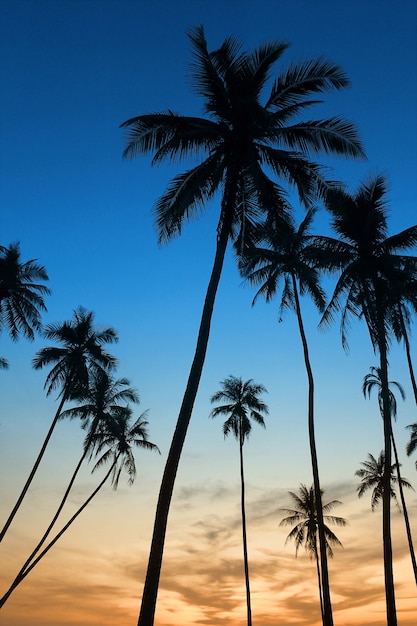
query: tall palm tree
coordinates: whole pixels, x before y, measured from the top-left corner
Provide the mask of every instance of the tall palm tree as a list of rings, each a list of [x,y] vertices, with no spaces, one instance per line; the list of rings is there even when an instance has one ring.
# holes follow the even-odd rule
[[[289,219],[285,226],[277,224],[272,218],[256,230],[255,237],[257,244],[241,249],[239,266],[242,273],[252,285],[261,285],[255,296],[254,301],[260,296],[264,296],[267,302],[275,296],[282,280],[283,284],[279,315],[281,320],[284,309],[289,308],[295,310],[301,340],[308,383],[308,429],[314,488],[317,495],[316,500],[319,539],[318,548],[320,554],[323,598],[323,604],[325,608],[324,617],[331,608],[331,603],[324,524],[314,422],[314,380],[307,340],[301,309],[300,295],[307,293],[311,296],[319,311],[323,312],[326,304],[324,292],[320,284],[320,274],[312,263],[315,253],[314,247],[311,243],[310,229],[315,211],[310,209],[298,228]]]
[[[89,372],[110,371],[116,367],[118,361],[103,348],[104,344],[115,343],[118,339],[116,331],[110,327],[99,329],[94,327],[94,314],[80,307],[74,313],[74,319],[60,324],[51,324],[45,327],[41,335],[49,340],[59,341],[63,347],[47,347],[40,350],[33,359],[33,365],[35,369],[40,369],[46,365],[55,364],[46,378],[45,387],[48,395],[56,388],[61,387],[59,405],[40,451],[27,480],[15,505],[0,534],[1,542],[19,508],[31,484],[62,411],[63,406],[67,400],[81,399],[88,392]]]
[[[87,433],[85,446],[91,446],[95,449],[97,454],[103,452],[93,468],[93,472],[102,465],[110,461],[110,467],[102,480],[96,488],[62,528],[35,559],[24,569],[23,568],[8,590],[0,600],[0,607],[3,606],[14,590],[26,577],[38,563],[47,553],[81,513],[110,478],[114,489],[117,489],[121,473],[124,469],[128,475],[128,484],[133,484],[136,474],[136,466],[132,449],[132,445],[146,449],[160,451],[156,445],[148,441],[146,413],[145,412],[131,425],[132,411],[130,407],[120,407],[116,414],[106,416],[94,433]]]
[[[56,522],[67,500],[80,469],[88,456],[90,461],[94,453],[94,447],[97,443],[95,436],[101,425],[108,423],[119,415],[125,416],[126,412],[125,402],[139,403],[139,397],[137,391],[129,385],[129,381],[125,378],[115,380],[108,374],[101,370],[90,372],[90,383],[88,391],[81,405],[68,409],[60,414],[60,419],[80,417],[84,428],[88,427],[88,432],[84,442],[83,451],[56,512],[42,537],[21,568],[12,585],[13,589],[22,580],[22,576],[45,542]]]
[[[297,556],[299,548],[304,545],[306,551],[316,562],[320,604],[322,619],[324,619],[324,609],[321,568],[320,565],[321,560],[319,553],[318,545],[320,541],[318,534],[319,525],[316,492],[313,484],[309,489],[306,485],[301,484],[298,493],[293,492],[289,492],[290,495],[296,508],[292,509],[280,509],[290,515],[281,520],[280,526],[295,526],[286,539],[286,543],[292,539],[295,543]],[[342,546],[341,542],[326,524],[327,523],[334,524],[338,526],[345,526],[347,523],[344,518],[333,516],[327,514],[337,505],[342,503],[337,500],[332,500],[330,503],[322,504],[323,518],[326,523],[323,525],[325,538],[324,544],[327,555],[333,558],[333,546]]]
[[[30,340],[34,340],[34,332],[41,330],[41,312],[47,310],[44,301],[44,296],[50,294],[50,290],[47,286],[34,281],[48,281],[48,275],[45,268],[33,259],[23,263],[21,260],[20,243],[13,243],[6,247],[0,245],[0,334],[5,327],[9,329],[10,337],[16,341],[21,333]],[[4,369],[8,367],[8,362],[3,357],[0,361],[0,366]]]
[[[400,466],[395,438],[391,429],[391,439],[394,453],[396,472],[397,472],[398,484],[403,511],[407,537],[412,565],[416,584],[417,584],[417,566],[408,514],[401,478]],[[376,388],[378,392],[378,399],[381,416],[383,416],[383,409],[382,388],[380,370],[378,367],[370,367],[371,372],[364,377],[362,388],[364,396],[368,395],[369,399],[373,388]],[[392,390],[389,387],[389,401],[391,409],[391,416],[396,420],[397,412],[397,405],[396,398]],[[395,381],[389,381],[388,385],[396,388],[404,401],[405,393],[401,385]]]
[[[263,385],[256,384],[250,379],[244,382],[241,378],[231,376],[221,381],[222,389],[211,396],[211,403],[227,401],[226,403],[216,407],[210,412],[210,417],[228,416],[223,425],[223,432],[225,437],[231,433],[235,436],[239,444],[241,489],[241,509],[244,563],[247,609],[247,620],[248,626],[252,626],[251,602],[247,543],[245,502],[245,489],[243,455],[243,448],[244,442],[249,436],[252,428],[251,419],[265,428],[264,415],[268,415],[268,407],[258,396],[267,391]]]
[[[264,212],[274,212],[277,219],[284,219],[286,212],[283,189],[271,180],[264,171],[264,166],[287,185],[295,186],[302,201],[307,203],[328,188],[321,169],[310,157],[320,152],[363,158],[363,151],[353,126],[341,118],[305,122],[295,121],[300,113],[316,102],[310,95],[344,87],[349,83],[340,67],[319,59],[291,66],[276,77],[268,96],[263,100],[262,93],[276,63],[288,46],[281,42],[262,45],[250,53],[242,52],[240,43],[232,37],[227,38],[218,50],[209,53],[202,26],[189,31],[193,54],[192,77],[195,90],[204,100],[205,118],[178,115],[169,110],[163,113],[147,114],[129,119],[121,126],[127,130],[126,158],[153,152],[153,164],[188,157],[203,157],[197,166],[175,177],[156,204],[156,223],[160,243],[168,241],[181,233],[183,224],[201,211],[205,202],[213,199],[217,191],[221,191],[220,212],[216,235],[216,251],[203,309],[195,352],[161,484],[150,553],[139,619],[139,626],[153,626],[168,515],[176,474],[204,363],[214,304],[228,242],[242,232],[249,238],[253,226]]]
[[[391,430],[391,416],[388,381],[388,353],[391,337],[393,312],[400,302],[405,303],[413,300],[413,292],[408,288],[415,283],[417,275],[417,257],[403,254],[417,244],[417,225],[387,238],[386,184],[383,176],[373,176],[361,183],[357,191],[351,194],[342,187],[329,190],[326,199],[326,206],[331,215],[333,228],[340,238],[317,237],[316,245],[321,248],[320,267],[335,271],[341,271],[332,297],[322,318],[322,324],[330,324],[335,313],[341,311],[341,330],[343,347],[347,347],[346,329],[349,316],[354,315],[365,319],[373,348],[378,355],[381,380],[381,393],[383,408],[384,452],[386,461],[385,472],[386,487],[383,492],[383,538],[386,605],[388,626],[397,626],[392,556],[390,504]]]
[[[409,336],[412,317],[409,308],[403,302],[399,302],[397,307],[393,311],[392,325],[394,333],[398,342],[403,341],[405,349],[410,378],[416,405],[417,405],[417,382],[411,355],[410,343]],[[410,286],[409,294],[414,292],[415,296],[412,306],[414,313],[417,313],[417,284]]]

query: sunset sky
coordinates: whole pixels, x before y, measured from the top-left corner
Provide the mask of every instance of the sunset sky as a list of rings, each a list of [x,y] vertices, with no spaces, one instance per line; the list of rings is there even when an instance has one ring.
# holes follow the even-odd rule
[[[218,208],[214,202],[200,219],[184,227],[182,238],[158,248],[151,207],[181,166],[166,164],[153,169],[147,156],[124,162],[122,122],[142,113],[170,110],[202,116],[201,102],[190,88],[188,28],[203,24],[209,48],[216,49],[228,35],[235,35],[247,51],[270,39],[290,42],[281,65],[322,56],[341,65],[351,80],[350,88],[324,97],[325,102],[310,111],[315,119],[341,114],[357,125],[369,160],[354,163],[341,159],[317,159],[333,167],[335,176],[354,187],[371,171],[388,175],[391,234],[417,223],[417,2],[413,0],[29,0],[0,0],[0,246],[20,240],[23,260],[37,258],[48,270],[52,295],[48,297],[44,323],[65,321],[79,305],[95,312],[97,324],[115,326],[121,340],[112,350],[121,362],[116,375],[128,377],[142,397],[137,414],[149,408],[149,436],[162,453],[136,452],[138,476],[132,488],[123,476],[117,492],[106,486],[61,540],[12,595],[0,614],[0,626],[136,626],[161,476],[194,351],[197,328],[213,257]],[[236,440],[223,440],[221,419],[209,420],[210,397],[229,374],[253,379],[268,389],[266,431],[255,425],[245,449],[248,540],[254,626],[316,626],[321,623],[314,561],[285,540],[290,529],[279,527],[283,508],[292,506],[287,492],[312,482],[307,429],[307,385],[295,316],[289,311],[278,325],[278,303],[251,305],[254,292],[242,283],[229,250],[217,298],[206,364],[175,486],[162,569],[155,626],[242,626],[247,622],[242,558],[238,450]],[[324,500],[341,500],[333,512],[350,523],[334,530],[343,544],[329,565],[335,626],[382,626],[385,622],[382,550],[382,510],[370,511],[370,497],[357,498],[355,472],[370,451],[376,457],[384,445],[376,396],[366,401],[361,392],[362,379],[377,362],[363,322],[351,323],[348,356],[341,347],[339,321],[327,331],[317,331],[319,315],[306,298],[303,304],[316,384],[317,443]],[[30,362],[45,340],[11,342],[4,332],[0,339],[0,355],[10,361],[9,371],[0,371],[0,525],[7,518],[42,443],[57,406],[57,396],[46,397],[43,387],[47,371],[34,372]],[[81,453],[84,433],[76,421],[60,422],[30,491],[0,549],[0,596],[5,592],[51,518]],[[399,626],[416,626],[417,598],[402,516],[393,506],[394,569]],[[409,434],[405,427],[417,420],[403,347],[392,345],[389,378],[403,384],[407,400],[399,400],[395,433],[405,475],[417,489],[416,459],[404,455]],[[98,484],[101,474],[84,470],[62,516],[62,524]],[[417,494],[408,492],[412,531],[417,542]],[[330,234],[327,215],[319,213],[315,232]]]

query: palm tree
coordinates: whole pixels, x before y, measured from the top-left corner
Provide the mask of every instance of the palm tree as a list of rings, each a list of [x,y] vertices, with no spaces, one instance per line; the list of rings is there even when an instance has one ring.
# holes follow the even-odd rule
[[[349,315],[365,318],[373,348],[378,355],[381,380],[381,395],[383,407],[384,451],[386,461],[385,472],[386,487],[383,491],[383,536],[386,606],[388,626],[397,626],[393,572],[390,508],[391,426],[391,414],[388,381],[388,353],[392,328],[393,312],[399,304],[414,300],[413,292],[408,288],[415,283],[417,272],[417,257],[398,253],[413,248],[417,242],[417,225],[387,238],[386,186],[383,176],[374,176],[363,182],[355,193],[350,194],[343,187],[330,189],[326,197],[326,205],[332,217],[332,227],[341,238],[316,237],[315,245],[321,248],[319,266],[332,271],[341,271],[332,297],[322,318],[322,324],[330,324],[335,313],[341,310],[341,330],[343,347],[347,347],[346,329]]]
[[[371,502],[371,510],[373,511],[384,498],[385,472],[385,456],[384,451],[381,451],[377,459],[372,454],[368,453],[368,460],[361,463],[362,467],[354,473],[361,479],[361,484],[357,487],[358,497],[362,497],[365,492],[372,489]],[[399,507],[395,490],[392,485],[401,482],[403,487],[412,488],[408,480],[404,478],[399,479],[396,473],[396,465],[392,464],[389,469],[390,477],[390,489],[389,496]]]
[[[48,281],[48,276],[45,268],[37,263],[35,258],[22,264],[21,260],[20,243],[13,243],[8,247],[0,246],[0,334],[6,326],[13,340],[17,340],[21,333],[30,340],[34,340],[34,332],[41,330],[41,311],[47,311],[44,301],[44,295],[50,294],[49,287],[34,281]],[[6,359],[0,358],[0,367],[5,369],[9,366]]]
[[[416,584],[417,584],[417,566],[407,508],[401,479],[400,466],[397,448],[393,432],[391,429],[391,439],[394,453],[396,472],[397,472],[398,484],[403,511],[407,537],[412,565]],[[364,396],[368,395],[369,399],[373,388],[377,388],[378,392],[378,399],[381,416],[383,416],[383,410],[382,389],[380,371],[379,367],[370,367],[371,372],[364,377],[362,388]],[[391,416],[396,420],[397,410],[397,404],[395,396],[389,387],[389,401],[391,409]],[[389,381],[388,385],[396,388],[399,392],[403,400],[405,399],[405,392],[401,385],[395,381]]]
[[[404,303],[400,302],[393,312],[392,323],[393,331],[398,342],[403,341],[405,349],[410,378],[416,405],[417,405],[417,383],[411,356],[410,342],[409,338],[411,322],[411,315],[408,307]],[[417,285],[415,285],[406,290],[412,295],[413,291],[417,299]],[[417,311],[417,300],[414,300],[412,307],[416,313]]]
[[[118,338],[115,330],[110,327],[99,330],[94,327],[94,314],[80,307],[74,313],[74,319],[60,324],[49,324],[42,332],[42,336],[50,340],[58,341],[63,347],[47,347],[40,350],[33,359],[33,366],[37,369],[55,363],[46,379],[45,386],[48,395],[55,389],[61,386],[59,405],[51,425],[33,467],[18,499],[0,535],[1,542],[19,508],[34,477],[59,418],[64,404],[68,400],[73,400],[83,398],[88,391],[89,377],[89,372],[104,371],[110,371],[116,367],[118,361],[103,349],[103,345],[116,342]]]
[[[132,485],[136,476],[136,466],[132,449],[132,445],[150,450],[160,451],[156,445],[148,441],[146,412],[141,415],[135,422],[131,424],[132,411],[130,407],[120,407],[115,415],[108,415],[101,423],[94,433],[87,433],[85,446],[90,446],[98,453],[104,452],[93,467],[93,471],[110,461],[110,467],[101,482],[87,499],[77,510],[70,519],[41,552],[26,568],[21,571],[8,590],[0,600],[0,607],[3,606],[14,590],[24,579],[55,544],[101,489],[110,477],[114,489],[117,489],[121,473],[124,469],[128,475],[128,484]]]
[[[321,568],[320,563],[321,559],[319,555],[318,545],[320,541],[318,534],[319,525],[316,492],[313,484],[309,490],[305,484],[300,484],[299,493],[289,492],[290,495],[296,508],[292,509],[280,509],[290,515],[281,520],[280,526],[295,526],[286,539],[286,543],[291,540],[294,540],[296,547],[296,557],[300,547],[304,545],[306,551],[316,562],[320,604],[322,618],[324,621],[324,609]],[[326,504],[322,504],[323,518],[325,522],[339,526],[345,526],[347,523],[344,518],[328,515],[328,513],[337,505],[342,503],[337,500],[333,500]],[[332,558],[333,556],[333,546],[342,546],[341,542],[324,522],[324,544],[327,555]]]
[[[198,388],[206,353],[215,298],[229,239],[235,239],[241,231],[249,238],[253,226],[264,212],[274,212],[277,220],[285,218],[286,210],[283,190],[266,175],[263,166],[287,184],[295,186],[302,201],[308,203],[327,188],[321,168],[309,157],[320,152],[363,158],[363,151],[354,128],[342,118],[306,122],[294,121],[303,110],[316,102],[309,95],[347,86],[348,80],[340,68],[321,59],[292,66],[277,77],[265,102],[261,101],[262,92],[276,62],[287,48],[287,44],[281,42],[262,45],[250,53],[242,52],[240,43],[231,37],[227,38],[218,50],[209,53],[202,26],[191,30],[189,36],[193,50],[192,77],[195,89],[204,100],[206,118],[183,116],[170,112],[140,115],[121,124],[128,132],[124,157],[134,157],[141,154],[154,153],[153,163],[203,155],[197,166],[175,177],[156,204],[156,223],[160,243],[168,241],[181,233],[183,224],[201,211],[204,204],[221,191],[220,213],[216,235],[216,251],[203,309],[195,352],[160,488],[151,547],[139,619],[139,626],[152,626],[154,617],[168,516],[176,474]]]
[[[410,439],[407,445],[406,450],[407,455],[410,456],[417,448],[417,423],[407,425],[407,429],[411,430]],[[415,463],[417,470],[417,460]]]
[[[241,378],[231,376],[221,381],[222,389],[211,396],[211,403],[226,401],[226,403],[216,407],[210,412],[210,417],[228,416],[223,425],[223,433],[225,437],[232,432],[239,443],[241,490],[241,507],[244,563],[247,609],[247,618],[248,626],[252,626],[250,588],[247,544],[245,502],[245,490],[243,456],[243,447],[245,439],[248,439],[252,428],[251,419],[265,428],[264,415],[268,415],[267,405],[259,399],[259,395],[266,392],[265,386],[255,383],[250,379],[244,382]]]
[[[330,586],[329,582],[325,536],[318,463],[315,436],[314,415],[314,379],[301,309],[300,294],[309,293],[320,312],[325,310],[325,294],[320,285],[320,276],[313,264],[315,250],[311,243],[310,229],[315,211],[310,209],[297,230],[294,224],[288,221],[285,227],[277,224],[271,219],[257,229],[255,237],[257,246],[248,246],[240,252],[240,261],[239,266],[243,275],[254,285],[261,285],[255,296],[253,303],[262,295],[269,301],[275,296],[282,279],[283,285],[279,314],[280,321],[285,308],[295,309],[301,339],[308,382],[308,429],[314,488],[317,495],[316,500],[319,539],[318,548],[320,554],[323,598],[326,615],[331,609]]]
[[[56,512],[41,539],[25,562],[12,585],[13,589],[22,580],[22,576],[45,542],[57,520],[64,506],[83,463],[88,456],[90,461],[94,453],[95,435],[101,424],[108,423],[119,415],[125,416],[126,407],[120,403],[128,402],[139,403],[139,397],[137,391],[129,386],[129,381],[125,378],[115,380],[108,374],[100,369],[90,373],[91,382],[86,397],[81,405],[68,409],[60,414],[60,419],[80,417],[84,428],[89,426],[87,435],[84,443],[83,452],[76,466],[72,476]]]

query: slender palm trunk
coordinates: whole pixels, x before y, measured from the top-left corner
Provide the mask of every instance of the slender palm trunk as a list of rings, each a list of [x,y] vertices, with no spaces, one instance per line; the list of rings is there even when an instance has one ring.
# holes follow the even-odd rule
[[[387,350],[384,334],[379,328],[379,343],[381,382],[381,388],[383,404],[384,450],[385,456],[382,502],[383,506],[383,541],[384,571],[386,602],[387,626],[397,626],[396,608],[394,582],[391,529],[391,467],[392,463],[391,456],[391,414],[389,398]]]
[[[316,544],[314,548],[314,551],[317,571],[318,585],[319,590],[320,606],[322,620],[323,622],[324,616],[323,599],[322,586],[321,577],[320,566],[319,557],[317,549],[317,541],[316,539]]]
[[[29,476],[15,505],[0,534],[0,542],[1,542],[22,503],[25,496],[36,473],[50,439],[57,423],[64,404],[68,395],[64,392],[58,408],[38,456],[33,466]]]
[[[165,466],[159,493],[150,552],[138,622],[138,626],[153,626],[164,546],[169,510],[178,466],[199,385],[206,354],[215,299],[223,265],[232,221],[232,213],[230,210],[219,223],[215,257],[204,303],[195,352],[176,426]]]
[[[308,393],[308,426],[314,488],[317,513],[317,520],[319,540],[319,548],[321,567],[322,588],[323,600],[323,626],[333,626],[333,621],[328,570],[326,546],[322,503],[317,454],[315,438],[314,415],[314,382],[305,332],[301,312],[297,283],[294,275],[292,275],[292,279],[298,324],[302,343],[309,388]]]
[[[412,537],[408,514],[407,506],[406,505],[400,470],[400,465],[398,457],[397,449],[392,429],[392,423],[391,425],[391,439],[393,448],[399,487],[400,497],[402,505],[407,537],[409,547],[410,555],[415,581],[417,586],[417,567],[416,558],[414,550]]]
[[[14,589],[24,578],[26,569],[30,566],[31,562],[35,557],[45,542],[57,520],[67,499],[77,475],[85,458],[87,455],[87,451],[85,451],[82,456],[77,465],[63,497],[59,506],[55,514],[43,536],[26,561],[20,570],[12,584],[10,589]]]
[[[410,347],[407,330],[405,326],[404,319],[401,309],[401,307],[399,307],[400,318],[401,324],[402,333],[405,347],[408,366],[409,368],[410,378],[413,390],[415,401],[417,405],[417,385],[415,377],[414,370],[411,357]]]
[[[2,607],[15,589],[24,579],[55,544],[66,531],[69,527],[87,506],[108,480],[119,458],[120,454],[118,454],[115,458],[110,468],[98,486],[83,504],[74,514],[61,530],[57,534],[23,572],[20,576],[17,577],[8,590],[0,600],[0,607]]]
[[[242,527],[243,548],[244,560],[244,567],[246,591],[247,615],[247,622],[248,626],[252,626],[251,600],[250,587],[248,557],[247,543],[246,524],[245,501],[245,484],[244,479],[243,456],[243,435],[240,428],[239,448],[240,454],[240,466],[241,488],[241,505]]]

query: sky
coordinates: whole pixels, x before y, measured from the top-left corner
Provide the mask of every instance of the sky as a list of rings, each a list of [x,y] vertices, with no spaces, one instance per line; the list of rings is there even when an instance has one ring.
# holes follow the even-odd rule
[[[117,491],[105,487],[61,540],[12,595],[0,614],[1,626],[131,626],[136,624],[147,561],[159,484],[195,346],[196,334],[214,250],[217,209],[215,201],[201,218],[184,227],[181,238],[159,247],[151,209],[171,178],[185,166],[169,164],[152,168],[150,156],[123,161],[124,136],[119,124],[135,115],[169,109],[185,114],[202,115],[201,103],[190,87],[188,28],[202,24],[211,51],[230,35],[236,36],[247,51],[271,39],[290,43],[281,65],[322,56],[341,65],[351,80],[350,88],[325,96],[314,112],[316,119],[341,114],[358,126],[368,160],[319,159],[353,190],[371,171],[387,175],[390,234],[416,224],[417,210],[417,3],[413,0],[310,1],[194,0],[0,0],[0,245],[20,241],[23,260],[36,258],[47,268],[51,291],[43,323],[64,322],[80,304],[95,313],[96,324],[116,327],[120,342],[111,349],[120,361],[117,375],[127,377],[140,393],[138,413],[149,409],[149,439],[159,446],[161,454],[138,450],[136,457],[138,476],[131,488],[123,478]],[[318,626],[320,619],[314,562],[285,540],[289,530],[278,525],[291,501],[287,493],[312,482],[307,435],[307,384],[294,315],[289,311],[278,325],[278,302],[251,304],[254,293],[240,278],[229,250],[216,302],[206,362],[179,469],[170,514],[155,622],[155,626],[245,624],[246,614],[241,541],[238,447],[234,439],[223,439],[221,420],[210,420],[210,397],[229,374],[264,384],[269,412],[265,431],[255,425],[245,451],[248,535],[253,617],[255,626]],[[335,626],[381,626],[385,618],[383,579],[381,509],[371,513],[369,496],[357,499],[355,472],[369,452],[377,456],[384,442],[376,398],[363,399],[362,379],[377,362],[362,321],[351,323],[348,355],[342,350],[338,323],[324,332],[316,329],[320,317],[306,298],[302,303],[316,384],[316,435],[324,500],[341,500],[334,513],[347,519],[349,525],[335,530],[343,545],[329,565]],[[56,411],[57,397],[42,390],[47,371],[34,372],[30,362],[45,340],[11,342],[5,333],[0,338],[0,355],[8,359],[11,367],[0,375],[0,464],[1,518],[7,519]],[[60,422],[29,493],[1,547],[0,591],[5,591],[47,525],[82,451],[83,432],[76,421]],[[393,508],[394,569],[399,626],[413,626],[417,621],[417,604],[402,515]],[[417,489],[415,458],[406,457],[407,425],[417,421],[403,348],[392,344],[389,377],[403,385],[407,400],[399,402],[395,433],[405,475]],[[99,482],[99,475],[84,468],[61,520],[66,520]],[[406,493],[415,538],[417,493]],[[327,215],[321,211],[314,227],[322,234],[330,233]]]

